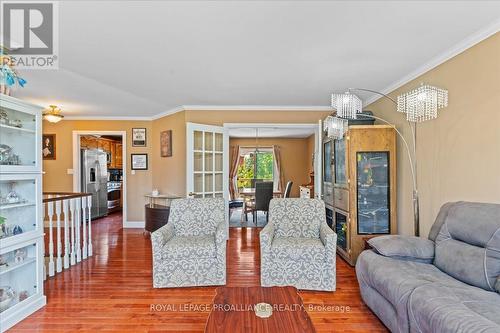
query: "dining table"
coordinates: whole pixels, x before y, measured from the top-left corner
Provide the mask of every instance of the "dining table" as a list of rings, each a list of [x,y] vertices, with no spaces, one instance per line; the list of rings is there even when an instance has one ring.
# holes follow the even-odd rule
[[[255,192],[256,192],[255,188],[243,188],[239,189],[239,194],[243,197],[249,198],[254,197],[255,197]],[[274,190],[273,193],[273,197],[281,197],[282,195],[282,191],[278,190]]]

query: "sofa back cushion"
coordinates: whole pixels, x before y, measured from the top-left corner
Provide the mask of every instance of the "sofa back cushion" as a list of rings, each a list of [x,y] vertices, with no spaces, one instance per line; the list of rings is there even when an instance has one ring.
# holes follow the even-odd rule
[[[225,207],[223,198],[190,198],[186,199],[177,199],[172,201],[170,210],[169,223],[173,224],[175,234],[181,236],[192,236],[211,235],[215,234],[218,225],[224,222],[224,211]]]
[[[500,204],[493,204],[462,202],[457,202],[446,206],[447,213],[435,240],[435,254],[434,265],[446,273],[463,282],[494,292],[496,280],[500,273]]]
[[[269,212],[269,223],[273,224],[275,228],[275,237],[292,237],[315,238],[319,238],[321,223],[326,221],[324,201],[317,199],[285,198],[279,199],[272,199],[270,203]]]

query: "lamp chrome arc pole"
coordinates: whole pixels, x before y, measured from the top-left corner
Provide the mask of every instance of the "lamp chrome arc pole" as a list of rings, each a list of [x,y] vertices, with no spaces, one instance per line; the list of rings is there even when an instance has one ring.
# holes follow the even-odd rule
[[[410,164],[410,168],[412,177],[413,189],[412,199],[413,203],[414,223],[414,236],[420,236],[419,211],[419,198],[417,180],[417,151],[416,147],[417,143],[416,138],[417,133],[416,122],[413,127],[409,121],[407,121],[409,127],[412,134],[413,146],[413,158],[412,156],[410,148],[407,141],[404,137],[402,133],[397,129],[395,125],[384,119],[380,117],[369,115],[362,114],[361,117],[370,117],[383,122],[394,128],[396,132],[402,140],[406,149],[408,157]],[[386,98],[393,102],[397,107],[397,101],[388,95],[374,90],[361,88],[349,88],[348,91],[363,91],[377,94]]]

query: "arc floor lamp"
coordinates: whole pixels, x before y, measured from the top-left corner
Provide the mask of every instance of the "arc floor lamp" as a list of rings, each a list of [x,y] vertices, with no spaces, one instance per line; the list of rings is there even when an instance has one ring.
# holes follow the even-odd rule
[[[437,118],[439,109],[446,107],[448,104],[448,91],[437,87],[422,84],[420,87],[405,93],[398,96],[396,100],[386,94],[373,90],[361,88],[349,88],[347,92],[339,94],[337,93],[332,94],[331,105],[336,111],[336,115],[329,116],[325,121],[325,127],[330,138],[341,139],[348,130],[348,120],[366,117],[373,118],[383,122],[393,127],[403,142],[405,147],[410,164],[410,169],[412,178],[413,194],[414,232],[415,236],[420,236],[419,205],[419,199],[417,177],[417,123]],[[406,119],[412,135],[412,144],[411,148],[401,131],[397,129],[395,125],[380,117],[362,113],[362,100],[356,95],[352,93],[354,91],[363,91],[377,94],[386,98],[395,104],[397,112],[406,113]]]

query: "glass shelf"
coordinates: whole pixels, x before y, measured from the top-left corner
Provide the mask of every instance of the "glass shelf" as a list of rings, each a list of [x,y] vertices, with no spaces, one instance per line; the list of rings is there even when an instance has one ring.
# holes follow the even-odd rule
[[[0,257],[0,297],[0,312],[4,312],[35,295],[37,292],[37,265],[36,260],[38,252],[37,243],[35,243],[1,254]]]
[[[3,166],[36,166],[38,150],[37,128],[36,116],[33,114],[16,110],[3,106],[0,109],[0,168]]]
[[[4,240],[13,236],[19,235],[36,229],[37,213],[37,207],[35,203],[37,199],[36,195],[37,191],[37,182],[36,178],[30,179],[21,179],[24,177],[5,179],[3,176],[0,180],[0,239]]]

